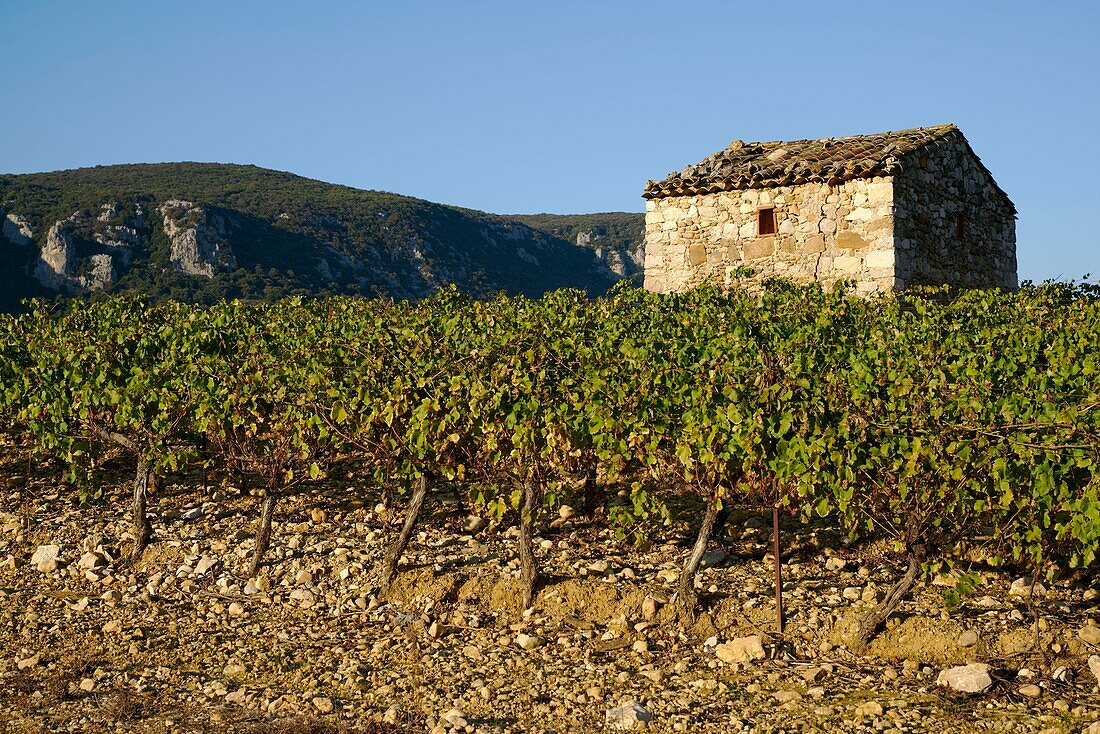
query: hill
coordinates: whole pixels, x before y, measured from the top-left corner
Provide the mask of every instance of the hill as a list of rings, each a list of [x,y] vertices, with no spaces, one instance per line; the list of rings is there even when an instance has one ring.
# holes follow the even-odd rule
[[[610,270],[620,277],[628,278],[641,285],[644,263],[644,228],[645,216],[641,213],[612,212],[608,213],[569,215],[545,214],[523,215],[511,215],[512,219],[572,243],[592,250]]]
[[[23,297],[85,297],[128,291],[194,302],[210,302],[224,298],[271,299],[288,295],[356,294],[419,298],[451,282],[475,296],[502,292],[535,296],[563,286],[599,293],[634,270],[620,266],[616,253],[627,251],[629,221],[641,222],[641,214],[508,217],[443,205],[390,193],[357,189],[248,165],[193,163],[111,165],[39,174],[0,175],[0,311],[14,311]]]

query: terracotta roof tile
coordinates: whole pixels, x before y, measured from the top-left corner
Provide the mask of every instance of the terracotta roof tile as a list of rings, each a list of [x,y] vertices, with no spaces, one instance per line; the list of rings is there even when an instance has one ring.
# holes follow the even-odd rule
[[[647,199],[802,184],[814,182],[835,185],[852,179],[891,175],[900,171],[903,156],[951,134],[963,135],[954,124],[841,138],[745,143],[737,139],[724,149],[681,171],[672,173],[663,181],[648,181],[642,197]],[[982,166],[991,183],[997,187],[987,169]]]

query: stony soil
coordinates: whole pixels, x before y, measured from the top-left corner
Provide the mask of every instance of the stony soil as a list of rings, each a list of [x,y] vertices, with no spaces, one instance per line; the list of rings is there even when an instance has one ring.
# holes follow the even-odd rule
[[[686,523],[656,531],[644,550],[614,540],[601,523],[575,516],[543,526],[537,543],[545,577],[532,610],[518,609],[514,540],[508,528],[471,529],[467,509],[455,500],[429,500],[429,517],[404,558],[401,572],[387,600],[373,595],[372,572],[401,518],[377,506],[380,494],[353,473],[280,504],[270,562],[259,579],[243,579],[258,502],[226,485],[200,503],[196,489],[172,481],[153,502],[155,541],[135,568],[122,563],[128,522],[121,474],[105,502],[78,508],[46,468],[28,481],[10,454],[0,470],[0,731],[273,732],[604,732],[606,711],[632,699],[653,717],[635,728],[663,732],[953,732],[957,731],[1100,732],[1100,694],[1087,662],[1100,641],[1088,627],[1100,617],[1100,596],[1081,582],[1062,581],[1036,594],[1037,629],[1021,582],[985,568],[981,586],[948,612],[939,585],[922,583],[862,658],[844,648],[846,629],[901,573],[876,549],[846,545],[836,533],[787,521],[784,588],[789,624],[783,644],[774,635],[774,588],[767,522],[751,512],[738,513],[712,546],[700,579],[703,611],[689,628],[669,618],[664,605],[691,538]],[[993,685],[979,695],[960,694],[935,683],[942,669],[972,661],[988,662]],[[719,644],[759,634],[767,657],[742,664],[719,660]],[[30,563],[38,546],[59,545],[60,567],[42,572]]]

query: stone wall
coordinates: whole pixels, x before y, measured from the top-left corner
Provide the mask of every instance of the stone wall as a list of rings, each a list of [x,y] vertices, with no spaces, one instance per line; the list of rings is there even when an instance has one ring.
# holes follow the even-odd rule
[[[645,288],[660,292],[682,290],[708,282],[729,285],[737,268],[753,268],[756,277],[779,276],[802,282],[817,280],[827,284],[846,279],[855,280],[861,294],[895,287],[892,178],[855,179],[835,186],[812,184],[647,200],[645,247]],[[758,236],[758,209],[771,206],[775,210],[776,235]]]
[[[998,287],[1014,289],[1017,285],[1015,218],[1009,204],[989,179],[962,136],[957,133],[936,141],[903,158],[903,171],[895,177],[895,228],[898,285],[947,284],[963,287]],[[959,214],[962,218],[962,237],[958,234]]]

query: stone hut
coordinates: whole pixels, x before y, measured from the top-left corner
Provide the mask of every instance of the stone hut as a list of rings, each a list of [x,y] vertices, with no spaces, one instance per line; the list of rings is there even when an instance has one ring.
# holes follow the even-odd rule
[[[1016,288],[1015,208],[956,126],[951,124],[879,134],[812,140],[747,143],[738,140],[699,163],[646,186],[645,288],[661,292],[687,289],[707,281],[730,285],[739,269],[750,268],[757,278],[775,276],[802,282],[852,280],[861,294],[916,285]]]

